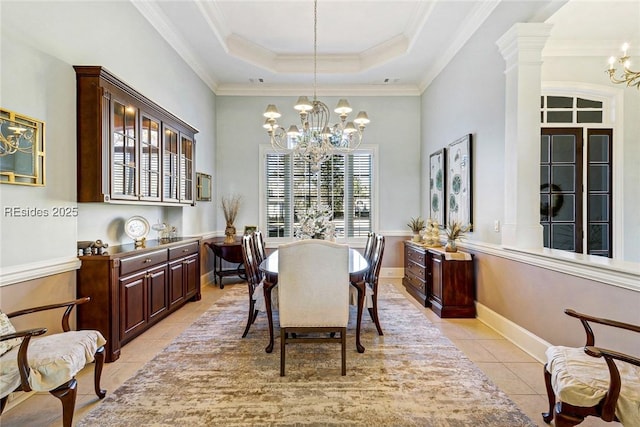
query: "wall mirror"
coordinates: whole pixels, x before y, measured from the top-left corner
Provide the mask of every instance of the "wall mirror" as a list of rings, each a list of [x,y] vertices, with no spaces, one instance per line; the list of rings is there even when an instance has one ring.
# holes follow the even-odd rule
[[[40,186],[44,186],[44,164],[45,160],[44,143],[45,122],[40,121],[0,107],[0,183]]]

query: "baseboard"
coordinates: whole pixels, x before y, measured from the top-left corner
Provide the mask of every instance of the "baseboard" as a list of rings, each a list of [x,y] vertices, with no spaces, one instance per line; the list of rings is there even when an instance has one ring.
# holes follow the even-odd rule
[[[546,359],[545,352],[551,344],[485,306],[480,303],[476,302],[477,318],[482,322],[493,329],[541,363],[545,363]]]
[[[14,392],[8,395],[7,403],[4,409],[3,413],[5,413],[16,407],[37,393],[34,391],[27,392],[17,391],[19,392]]]
[[[393,279],[401,279],[404,275],[404,268],[401,268],[383,267],[380,269],[379,280],[384,278]]]

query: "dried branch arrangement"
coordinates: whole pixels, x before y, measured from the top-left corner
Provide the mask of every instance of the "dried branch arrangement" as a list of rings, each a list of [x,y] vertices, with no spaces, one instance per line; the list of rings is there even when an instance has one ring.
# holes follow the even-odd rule
[[[238,213],[240,204],[241,196],[237,195],[232,195],[228,196],[222,196],[222,207],[227,224],[232,224],[234,223]]]

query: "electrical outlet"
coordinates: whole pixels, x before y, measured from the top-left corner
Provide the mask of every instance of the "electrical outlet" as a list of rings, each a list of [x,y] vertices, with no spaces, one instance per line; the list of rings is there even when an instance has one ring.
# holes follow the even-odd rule
[[[499,220],[495,220],[494,223],[494,231],[496,232],[500,232],[500,222]]]

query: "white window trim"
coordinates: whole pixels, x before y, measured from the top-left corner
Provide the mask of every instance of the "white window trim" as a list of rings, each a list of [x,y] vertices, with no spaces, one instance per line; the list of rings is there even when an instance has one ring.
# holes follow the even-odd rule
[[[372,163],[372,182],[373,190],[371,196],[372,215],[371,220],[372,229],[375,231],[379,229],[379,173],[378,144],[362,144],[354,153],[369,153],[373,156]],[[259,147],[259,154],[260,158],[259,165],[259,193],[260,197],[259,204],[259,228],[265,230],[267,221],[266,206],[267,190],[265,176],[265,162],[267,154],[278,153],[270,144],[261,144]],[[345,237],[343,238],[338,238],[337,242],[356,247],[363,246],[366,240],[366,237]],[[289,242],[296,239],[293,237],[270,237],[267,241],[267,247],[276,247],[280,244]]]

